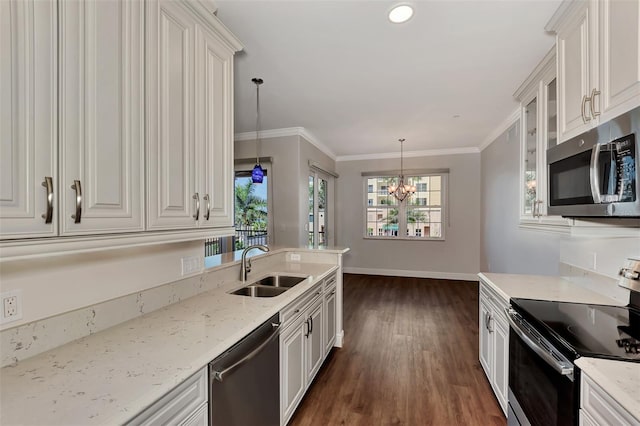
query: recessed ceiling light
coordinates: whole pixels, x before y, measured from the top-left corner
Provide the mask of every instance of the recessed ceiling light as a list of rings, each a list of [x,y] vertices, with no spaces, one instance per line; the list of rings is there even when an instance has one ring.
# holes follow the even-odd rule
[[[391,9],[388,15],[389,19],[392,23],[403,23],[409,20],[413,15],[413,8],[409,5],[405,4],[401,4],[396,6]]]

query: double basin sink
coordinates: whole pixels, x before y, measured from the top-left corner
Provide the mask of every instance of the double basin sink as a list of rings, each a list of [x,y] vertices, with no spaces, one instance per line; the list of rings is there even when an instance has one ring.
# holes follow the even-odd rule
[[[253,283],[232,292],[231,294],[254,297],[272,297],[280,295],[306,279],[307,277],[292,276],[284,275],[269,275]]]

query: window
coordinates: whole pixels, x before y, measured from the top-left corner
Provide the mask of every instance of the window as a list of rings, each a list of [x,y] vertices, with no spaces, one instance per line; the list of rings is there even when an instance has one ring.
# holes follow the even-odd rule
[[[416,193],[401,202],[394,197],[388,194],[387,187],[397,181],[397,176],[365,176],[365,187],[367,191],[365,237],[378,238],[397,238],[426,240],[431,239],[444,240],[444,224],[446,204],[444,196],[448,173],[430,174],[425,173],[424,175],[405,176],[409,184],[416,186]],[[372,235],[371,229],[377,229],[377,236]],[[377,194],[372,198],[371,193]]]

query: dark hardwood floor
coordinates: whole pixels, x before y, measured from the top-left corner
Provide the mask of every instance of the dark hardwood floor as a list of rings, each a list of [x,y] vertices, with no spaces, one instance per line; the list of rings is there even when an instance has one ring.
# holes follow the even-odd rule
[[[344,274],[344,320],[345,340],[343,348],[333,350],[289,424],[293,426],[320,425],[505,425],[506,422],[478,360],[478,284],[473,282]]]

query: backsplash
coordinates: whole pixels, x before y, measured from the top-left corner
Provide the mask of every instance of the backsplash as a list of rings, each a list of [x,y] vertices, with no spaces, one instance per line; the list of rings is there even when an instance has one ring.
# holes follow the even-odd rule
[[[213,268],[198,275],[93,305],[12,328],[0,331],[0,367],[7,366],[72,341],[89,335],[204,292],[224,285],[228,282],[238,280],[239,267],[235,262]],[[253,259],[254,276],[268,270],[276,263],[290,257],[288,253],[281,252]],[[305,255],[301,260],[308,261],[313,257]]]
[[[559,269],[560,275],[585,288],[613,299],[626,305],[629,301],[629,290],[618,286],[618,280],[598,273],[593,271],[581,268],[577,266],[562,262],[560,262]]]

